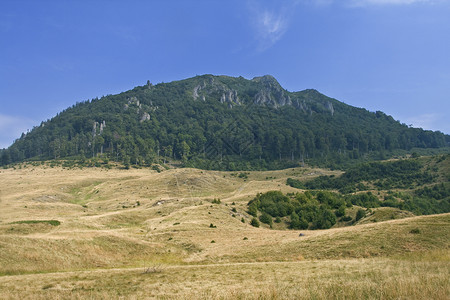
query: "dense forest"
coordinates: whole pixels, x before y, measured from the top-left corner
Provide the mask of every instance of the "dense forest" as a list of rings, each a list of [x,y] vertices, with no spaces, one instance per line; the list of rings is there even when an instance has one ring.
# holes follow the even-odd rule
[[[394,193],[390,193],[381,200],[371,192],[367,192],[343,195],[339,193],[327,191],[317,191],[315,190],[286,195],[277,190],[259,194],[248,203],[248,213],[254,217],[258,222],[253,221],[253,225],[258,224],[261,222],[272,226],[273,222],[277,223],[286,222],[290,229],[329,229],[339,221],[350,225],[362,218],[369,209],[381,207],[392,207],[410,211],[417,215],[425,214],[446,213],[450,212],[450,206],[449,202],[450,194],[450,184],[439,184],[431,188],[425,188],[426,193],[434,193],[434,197],[423,196],[424,189],[420,189],[413,196]],[[354,206],[359,207],[356,216],[352,217],[348,214],[348,210]],[[405,198],[399,200],[399,196]]]
[[[287,184],[296,188],[308,190],[312,193],[317,192],[332,192],[336,197],[341,198],[347,203],[368,208],[384,206],[397,208],[410,211],[418,215],[423,214],[446,213],[450,212],[450,154],[430,158],[418,159],[410,159],[360,164],[349,169],[340,176],[320,176],[310,180],[302,181],[288,177]],[[384,196],[376,196],[370,191],[388,191]]]
[[[312,180],[302,183],[297,180],[292,179],[288,179],[287,183],[294,187],[310,189],[333,189],[338,190],[342,193],[351,193],[360,190],[366,190],[370,187],[366,184],[370,183],[372,188],[383,189],[388,189],[399,188],[403,189],[416,187],[431,183],[433,181],[433,177],[430,172],[422,170],[423,165],[417,160],[410,159],[384,162],[372,162],[355,166],[350,168],[342,175],[338,177],[332,176],[319,176]]]
[[[24,134],[11,147],[0,152],[0,164],[5,165],[26,160],[67,159],[86,159],[102,157],[129,165],[150,165],[155,162],[176,161],[186,166],[208,169],[231,170],[273,169],[294,166],[305,163],[336,167],[354,160],[384,159],[393,151],[400,149],[409,151],[414,148],[440,148],[450,146],[450,136],[407,126],[380,111],[374,112],[350,106],[321,94],[315,90],[292,92],[285,91],[274,78],[268,75],[250,80],[223,76],[204,75],[180,81],[153,85],[149,82],[126,92],[78,103],[67,109]]]

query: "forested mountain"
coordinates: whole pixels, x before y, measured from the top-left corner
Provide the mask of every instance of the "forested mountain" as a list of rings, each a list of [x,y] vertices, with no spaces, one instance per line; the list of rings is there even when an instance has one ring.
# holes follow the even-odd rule
[[[305,162],[327,161],[335,165],[362,157],[381,158],[391,151],[400,149],[449,147],[450,136],[442,133],[407,127],[380,111],[373,112],[347,105],[313,90],[289,92],[282,88],[275,78],[268,75],[250,80],[223,76],[204,75],[184,80],[154,85],[150,83],[116,95],[111,95],[76,104],[24,134],[10,147],[1,152],[1,165],[32,159],[87,158],[100,156],[127,164],[150,164],[168,159],[181,161],[183,165],[211,169],[260,169],[285,167]]]

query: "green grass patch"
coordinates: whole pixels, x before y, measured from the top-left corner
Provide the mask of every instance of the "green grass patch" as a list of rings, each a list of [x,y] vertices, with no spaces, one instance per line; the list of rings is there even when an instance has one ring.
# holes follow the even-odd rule
[[[69,193],[73,196],[69,202],[73,204],[84,205],[91,201],[95,195],[96,199],[101,198],[98,196],[99,190],[94,188],[104,182],[102,181],[94,181],[92,182],[86,182],[81,184],[77,186],[72,187]]]
[[[10,224],[34,224],[45,223],[54,226],[58,226],[62,223],[60,221],[56,220],[24,220],[20,221],[13,222]]]

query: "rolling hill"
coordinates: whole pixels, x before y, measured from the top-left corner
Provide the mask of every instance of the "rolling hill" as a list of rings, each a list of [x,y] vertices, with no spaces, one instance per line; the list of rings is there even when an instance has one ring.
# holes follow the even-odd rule
[[[48,163],[41,165],[30,163],[0,170],[0,298],[67,299],[142,298],[195,299],[350,299],[373,298],[446,299],[449,291],[450,214],[424,216],[402,215],[390,208],[373,208],[373,214],[358,221],[354,226],[336,227],[326,230],[293,230],[271,229],[265,225],[258,228],[251,226],[247,203],[258,193],[276,190],[286,194],[299,191],[285,184],[287,179],[310,180],[320,175],[338,175],[342,172],[311,168],[299,168],[271,171],[250,171],[246,178],[237,176],[235,172],[209,171],[187,168],[175,168],[159,172],[145,168],[137,169],[73,168],[53,167]]]

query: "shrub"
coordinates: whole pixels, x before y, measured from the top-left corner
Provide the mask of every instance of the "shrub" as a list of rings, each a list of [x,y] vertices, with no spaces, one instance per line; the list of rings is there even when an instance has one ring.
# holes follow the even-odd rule
[[[270,225],[272,225],[272,221],[273,221],[271,216],[268,214],[264,212],[259,218],[259,220],[263,223]]]
[[[355,219],[355,221],[357,221],[361,219],[366,216],[366,211],[363,209],[359,209],[357,212]]]
[[[248,174],[246,173],[240,173],[238,177],[240,178],[247,179],[248,179]]]
[[[253,217],[250,223],[250,225],[251,225],[255,227],[260,227],[260,224],[257,218]]]
[[[350,216],[345,216],[341,218],[342,221],[347,222],[352,220],[352,217]]]
[[[26,220],[22,221],[17,221],[10,224],[31,224],[46,223],[53,226],[59,226],[61,224],[60,221],[56,220]]]
[[[252,204],[251,205],[250,204],[247,212],[251,215],[255,217],[257,216],[257,206]]]
[[[341,217],[345,215],[345,206],[340,206],[335,212],[336,217]]]

